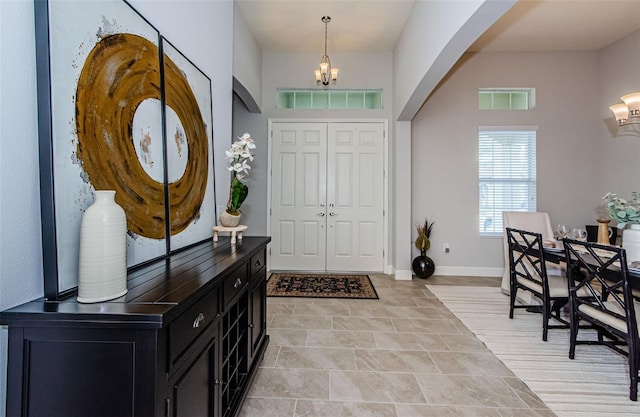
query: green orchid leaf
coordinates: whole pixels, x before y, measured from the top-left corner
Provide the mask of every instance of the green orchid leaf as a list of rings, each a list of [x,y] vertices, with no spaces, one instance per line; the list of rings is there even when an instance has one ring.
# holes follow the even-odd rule
[[[248,187],[236,178],[232,183],[231,190],[231,207],[235,213],[237,212],[242,204],[245,200],[248,194]]]

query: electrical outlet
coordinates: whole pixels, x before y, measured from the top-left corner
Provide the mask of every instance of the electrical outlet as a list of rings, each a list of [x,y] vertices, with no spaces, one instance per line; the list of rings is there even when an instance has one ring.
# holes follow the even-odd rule
[[[449,243],[444,243],[443,246],[443,250],[445,253],[449,253],[450,252],[450,248]]]

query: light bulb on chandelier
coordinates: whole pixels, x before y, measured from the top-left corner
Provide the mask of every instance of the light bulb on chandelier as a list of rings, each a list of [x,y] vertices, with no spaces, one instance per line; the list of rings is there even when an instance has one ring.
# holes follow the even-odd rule
[[[331,21],[331,17],[327,16],[323,16],[321,20],[325,24],[324,53],[321,59],[319,66],[320,68],[315,70],[314,72],[317,84],[321,84],[324,86],[328,86],[331,82],[335,84],[337,80],[339,69],[331,66],[330,60],[327,51],[327,24]]]

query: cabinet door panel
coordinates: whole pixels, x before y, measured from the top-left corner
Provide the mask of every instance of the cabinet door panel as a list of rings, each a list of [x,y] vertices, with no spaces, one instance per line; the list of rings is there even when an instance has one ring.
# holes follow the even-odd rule
[[[215,353],[215,342],[212,342],[183,374],[178,379],[173,388],[173,402],[174,416],[178,417],[201,416],[213,416],[214,363]]]
[[[262,283],[258,284],[251,292],[250,305],[250,344],[250,356],[252,361],[260,346],[260,344],[266,332],[266,305],[264,301],[266,296],[266,281],[263,277]]]
[[[28,343],[28,360],[29,368],[28,387],[29,397],[27,413],[32,416],[114,416],[133,416],[134,395],[134,341],[84,341],[78,340],[40,341],[36,340]]]

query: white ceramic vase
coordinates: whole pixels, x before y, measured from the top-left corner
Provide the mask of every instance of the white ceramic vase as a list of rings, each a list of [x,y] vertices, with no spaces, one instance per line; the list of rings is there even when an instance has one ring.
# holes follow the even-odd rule
[[[83,303],[93,303],[111,300],[127,294],[126,243],[126,235],[127,229],[125,212],[115,201],[115,191],[95,191],[95,201],[84,213],[81,224],[80,239],[78,293],[77,301]]]
[[[622,241],[622,246],[626,251],[627,258],[627,262],[630,263],[636,261],[640,261],[640,225],[636,224],[632,224],[623,230]]]
[[[225,210],[224,209],[220,215],[219,221],[220,219],[220,224],[225,227],[235,227],[239,225],[241,218],[241,214],[237,215],[232,215],[230,214]]]

